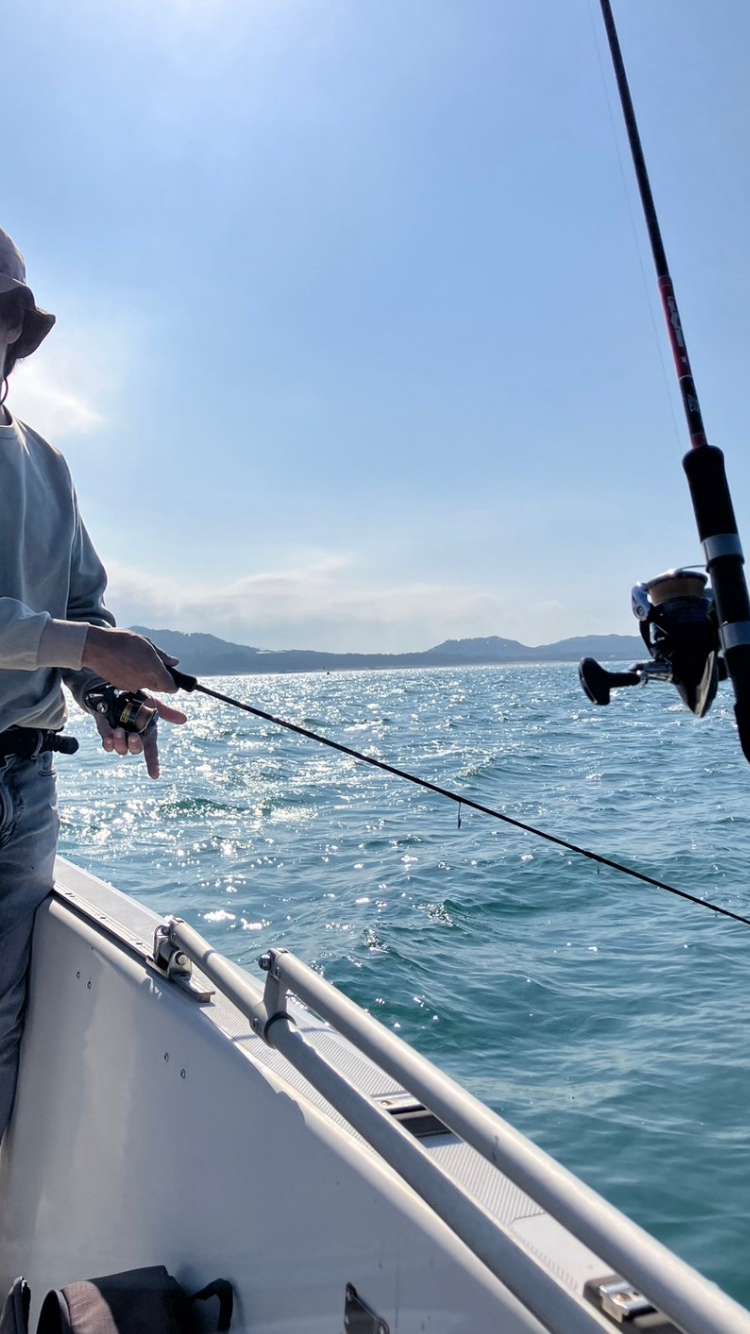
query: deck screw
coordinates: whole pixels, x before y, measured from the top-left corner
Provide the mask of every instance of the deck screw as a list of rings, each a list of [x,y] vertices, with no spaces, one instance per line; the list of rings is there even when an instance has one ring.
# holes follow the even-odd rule
[[[183,1067],[180,1072],[180,1077],[184,1080],[186,1077],[186,1071]]]
[[[92,986],[92,982],[90,978],[87,983],[87,989],[89,989],[90,990]]]
[[[80,969],[76,974],[77,979],[80,979],[81,975]]]
[[[168,1052],[164,1052],[164,1058],[163,1058],[165,1062],[169,1062],[170,1057]]]

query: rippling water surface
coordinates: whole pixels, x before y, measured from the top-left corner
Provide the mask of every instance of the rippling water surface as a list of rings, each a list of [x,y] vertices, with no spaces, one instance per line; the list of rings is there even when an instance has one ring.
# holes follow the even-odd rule
[[[186,703],[191,723],[162,737],[163,779],[152,784],[139,761],[104,757],[86,721],[73,720],[83,741],[80,756],[59,762],[63,854],[159,910],[180,913],[229,956],[252,969],[262,948],[279,943],[291,948],[649,1230],[750,1306],[750,1188],[750,930],[464,808],[460,829],[454,804],[195,694]],[[728,695],[698,724],[666,687],[619,693],[610,709],[596,709],[583,698],[572,666],[522,667],[224,678],[211,685],[501,810],[749,916],[750,770],[739,752]]]

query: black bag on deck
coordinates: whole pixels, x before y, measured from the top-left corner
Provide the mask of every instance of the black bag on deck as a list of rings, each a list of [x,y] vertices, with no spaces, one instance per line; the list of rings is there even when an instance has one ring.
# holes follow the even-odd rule
[[[75,1283],[47,1294],[40,1313],[36,1334],[194,1334],[198,1327],[193,1302],[218,1298],[220,1309],[216,1333],[230,1330],[233,1306],[233,1292],[230,1284],[220,1278],[190,1297],[163,1266],[133,1270]],[[29,1289],[24,1280],[18,1279],[13,1285],[0,1316],[0,1334],[28,1334]]]

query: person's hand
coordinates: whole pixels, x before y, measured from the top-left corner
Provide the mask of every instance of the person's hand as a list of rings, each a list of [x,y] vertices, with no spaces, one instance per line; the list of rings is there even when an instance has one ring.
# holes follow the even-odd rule
[[[159,778],[160,772],[157,736],[157,728],[153,727],[146,735],[126,731],[122,728],[112,728],[104,715],[93,714],[102,742],[102,748],[107,752],[114,752],[122,756],[143,754],[149,776],[153,779]],[[183,724],[188,721],[185,714],[148,695],[144,703],[156,709],[160,719],[173,724]]]
[[[166,665],[175,665],[179,660],[164,653],[143,637],[131,631],[91,625],[88,630],[82,660],[82,666],[121,690],[134,691],[145,689],[171,693],[176,691],[177,687]]]

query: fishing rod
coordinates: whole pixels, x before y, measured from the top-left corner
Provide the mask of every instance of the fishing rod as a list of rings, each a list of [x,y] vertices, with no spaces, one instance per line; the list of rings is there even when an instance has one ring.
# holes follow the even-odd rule
[[[200,693],[302,737],[316,742],[458,804],[458,825],[460,829],[462,807],[481,813],[651,886],[665,891],[749,927],[750,919],[630,867],[524,822],[454,791],[297,724],[210,688],[191,675],[168,665],[169,671],[178,689]],[[85,695],[88,707],[106,717],[111,726],[144,736],[157,726],[157,710],[144,692],[126,692],[101,682]]]
[[[628,673],[608,673],[592,658],[583,659],[579,669],[583,688],[595,704],[608,704],[612,687],[645,684],[650,678],[674,683],[687,706],[700,718],[709,710],[721,679],[731,678],[735,696],[735,715],[743,754],[750,762],[750,601],[743,569],[744,559],[721,449],[709,444],[705,428],[647,170],[610,0],[600,0],[601,8],[652,253],[690,440],[690,450],[683,460],[708,576],[692,567],[672,570],[632,589],[632,605],[652,661],[635,665]]]

